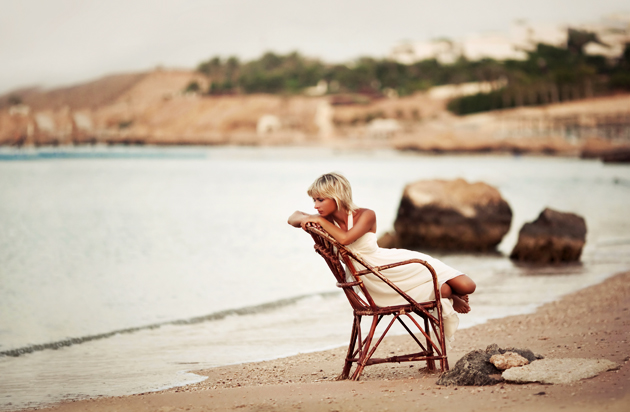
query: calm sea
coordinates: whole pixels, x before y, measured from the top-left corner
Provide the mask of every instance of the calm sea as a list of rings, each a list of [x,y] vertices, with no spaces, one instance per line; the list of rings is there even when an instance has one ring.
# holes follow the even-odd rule
[[[494,318],[531,311],[541,304],[630,268],[630,167],[569,158],[492,156],[426,156],[388,151],[353,151],[306,148],[146,148],[0,150],[0,353],[0,411],[39,406],[64,399],[138,393],[202,380],[190,370],[279,357],[343,345],[348,341],[352,315],[325,264],[314,252],[309,235],[286,224],[286,217],[295,210],[312,211],[312,202],[306,195],[306,187],[323,172],[340,171],[352,181],[356,204],[376,210],[380,235],[392,228],[404,184],[420,179],[461,177],[471,181],[484,181],[498,188],[514,212],[512,227],[499,247],[501,255],[451,254],[438,257],[473,277],[479,286],[472,299],[473,313],[461,317],[463,328]],[[587,219],[588,233],[582,264],[538,269],[515,266],[507,257],[523,223],[533,220],[546,207],[578,213]]]

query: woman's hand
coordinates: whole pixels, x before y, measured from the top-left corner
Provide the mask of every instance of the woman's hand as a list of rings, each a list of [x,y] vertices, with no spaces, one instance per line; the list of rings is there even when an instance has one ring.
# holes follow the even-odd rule
[[[294,227],[304,229],[310,225],[314,225],[321,228],[320,219],[324,219],[318,215],[310,215],[300,211],[295,211],[288,219],[288,224]]]
[[[302,220],[301,225],[302,229],[306,230],[307,227],[316,227],[320,228],[322,227],[321,222],[324,218],[318,215],[307,215],[307,217]]]

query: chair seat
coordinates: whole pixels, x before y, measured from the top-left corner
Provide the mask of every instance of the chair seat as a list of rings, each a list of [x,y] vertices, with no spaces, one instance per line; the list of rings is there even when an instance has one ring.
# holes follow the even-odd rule
[[[381,307],[372,308],[372,307],[365,308],[359,309],[354,309],[354,313],[364,316],[377,315],[388,315],[396,313],[417,313],[417,306],[409,304],[408,305],[404,305]],[[418,305],[428,311],[436,308],[437,304],[434,300],[433,302],[428,302],[418,303]]]

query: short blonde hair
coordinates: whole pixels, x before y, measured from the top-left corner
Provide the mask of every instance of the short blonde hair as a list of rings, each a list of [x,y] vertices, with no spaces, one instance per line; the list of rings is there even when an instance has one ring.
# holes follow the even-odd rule
[[[352,199],[352,190],[349,181],[342,175],[335,172],[322,175],[311,184],[307,191],[308,195],[313,198],[330,198],[335,200],[338,209],[343,209],[350,213],[358,209],[358,206],[355,205]]]

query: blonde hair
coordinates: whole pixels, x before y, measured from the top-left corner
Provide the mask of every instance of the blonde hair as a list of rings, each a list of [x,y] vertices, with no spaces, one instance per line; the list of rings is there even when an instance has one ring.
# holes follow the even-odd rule
[[[308,195],[313,198],[330,198],[335,201],[338,209],[343,209],[350,213],[358,209],[358,206],[353,203],[352,196],[352,191],[350,183],[343,175],[334,172],[322,175],[311,184],[307,191]]]

